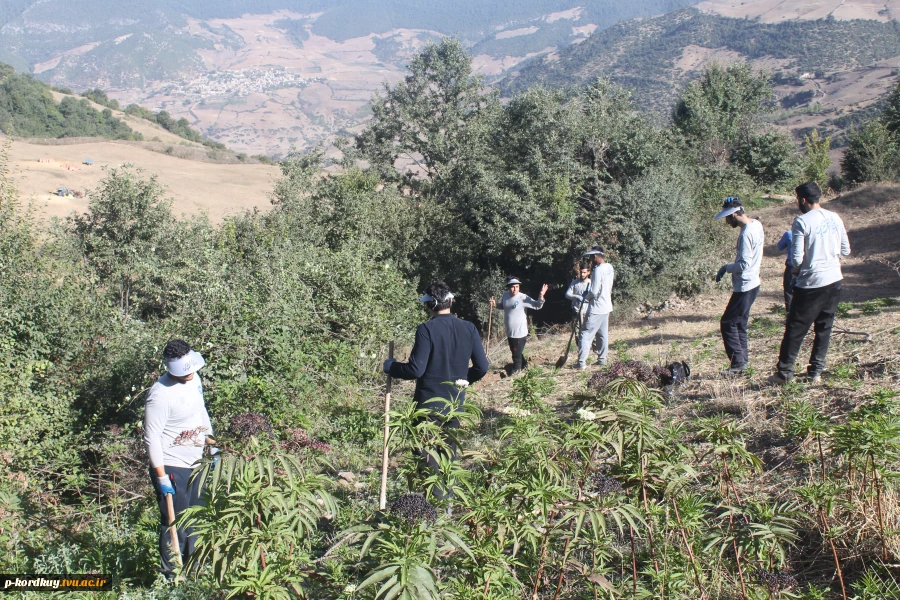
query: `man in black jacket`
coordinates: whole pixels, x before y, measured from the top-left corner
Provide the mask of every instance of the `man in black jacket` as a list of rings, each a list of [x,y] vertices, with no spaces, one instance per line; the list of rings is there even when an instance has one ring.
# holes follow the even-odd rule
[[[428,408],[446,415],[450,407],[443,401],[463,403],[465,396],[464,386],[457,386],[453,383],[463,379],[470,384],[480,380],[488,372],[488,363],[477,328],[470,322],[464,321],[450,314],[453,296],[448,287],[443,281],[434,281],[420,300],[432,317],[417,328],[414,345],[407,362],[403,363],[390,359],[385,361],[383,369],[386,374],[399,379],[416,380],[414,400],[419,408]],[[433,492],[437,499],[444,499],[451,496],[452,492],[435,488]],[[429,455],[424,455],[426,465],[433,470],[439,470],[436,461]],[[458,419],[452,419],[444,424],[444,428],[459,428]],[[451,458],[455,458],[456,449],[453,445]]]

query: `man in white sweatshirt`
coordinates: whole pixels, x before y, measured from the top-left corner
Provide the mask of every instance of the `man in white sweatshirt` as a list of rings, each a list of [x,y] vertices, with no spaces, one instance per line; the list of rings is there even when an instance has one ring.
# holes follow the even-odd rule
[[[584,255],[590,256],[593,263],[593,268],[589,286],[584,293],[585,302],[588,306],[579,334],[579,355],[576,369],[585,370],[587,366],[587,359],[591,351],[592,345],[596,346],[598,366],[605,364],[607,359],[609,340],[608,328],[609,316],[613,309],[611,295],[614,279],[614,269],[605,259],[605,249],[601,246],[595,246]]]
[[[827,352],[835,314],[842,285],[841,258],[850,255],[850,243],[843,223],[838,215],[820,207],[821,190],[816,182],[809,182],[796,187],[798,207],[802,215],[795,218],[792,229],[791,261],[796,279],[793,297],[780,350],[777,372],[768,378],[771,384],[781,385],[793,379],[795,362],[804,339],[811,325],[814,325],[815,336],[806,375],[809,382],[816,382],[825,368]]]
[[[172,494],[176,518],[184,509],[201,503],[199,478],[191,484],[189,479],[195,463],[202,458],[204,446],[214,442],[212,427],[205,405],[201,380],[197,371],[205,365],[204,359],[183,340],[172,340],[166,344],[163,353],[167,371],[150,389],[146,402],[144,421],[144,441],[149,456],[151,480],[157,496],[161,517],[159,544],[163,573],[168,577],[172,577],[174,565],[169,547],[168,518],[166,495]],[[177,530],[182,557],[188,557],[194,550],[194,538],[190,529]]]
[[[760,273],[764,241],[764,232],[761,223],[747,215],[738,197],[727,197],[721,210],[714,219],[723,219],[733,228],[740,227],[740,232],[737,240],[735,261],[722,266],[716,277],[716,282],[720,281],[727,272],[731,274],[733,291],[720,322],[720,329],[726,353],[730,361],[730,367],[723,371],[723,375],[730,376],[742,374],[749,364],[749,354],[747,330],[750,311],[759,293],[761,284]]]

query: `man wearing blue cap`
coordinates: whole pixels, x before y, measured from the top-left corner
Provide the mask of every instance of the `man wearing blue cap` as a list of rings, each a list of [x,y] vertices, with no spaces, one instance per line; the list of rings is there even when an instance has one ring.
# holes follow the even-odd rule
[[[613,309],[611,294],[615,275],[613,267],[605,259],[605,249],[601,246],[595,246],[585,253],[593,261],[593,268],[589,285],[584,292],[584,303],[588,305],[579,334],[579,355],[576,368],[582,370],[586,369],[587,365],[586,361],[590,353],[592,345],[596,347],[597,355],[597,365],[604,365],[607,360],[609,340],[608,330],[609,316]]]
[[[168,342],[162,352],[167,371],[150,389],[146,401],[144,421],[144,440],[150,462],[150,472],[161,514],[159,545],[163,574],[172,577],[174,567],[169,547],[167,495],[172,495],[176,518],[186,508],[202,503],[200,496],[200,479],[189,482],[194,465],[202,458],[204,446],[214,443],[212,426],[204,401],[202,382],[197,371],[205,365],[203,357],[182,340],[175,339]],[[176,529],[182,557],[186,557],[193,553],[195,539],[191,529]]]
[[[740,375],[749,364],[749,355],[747,331],[750,310],[759,293],[761,284],[760,273],[764,241],[764,231],[760,222],[748,216],[737,197],[730,197],[725,200],[722,210],[716,215],[714,219],[722,219],[733,228],[741,227],[736,247],[736,258],[734,262],[722,266],[716,275],[716,282],[720,281],[726,273],[731,273],[733,292],[720,322],[720,328],[727,356],[730,360],[730,367],[724,371],[722,375]]]

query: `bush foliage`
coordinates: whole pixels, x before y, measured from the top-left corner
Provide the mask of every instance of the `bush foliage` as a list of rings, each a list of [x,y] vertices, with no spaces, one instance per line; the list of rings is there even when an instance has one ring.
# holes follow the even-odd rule
[[[707,415],[689,432],[659,423],[662,397],[640,384],[619,378],[589,393],[575,419],[549,409],[544,398],[554,387],[553,375],[535,368],[517,380],[489,450],[462,463],[448,460],[454,442],[474,435],[480,414],[472,401],[441,416],[403,404],[392,413],[390,441],[396,460],[390,495],[454,487],[457,499],[452,516],[409,497],[386,514],[376,513],[369,480],[336,488],[331,475],[342,466],[366,467],[380,451],[380,363],[388,340],[407,341],[424,315],[415,300],[426,281],[443,277],[458,293],[458,312],[475,321],[507,272],[563,288],[573,263],[591,244],[604,243],[617,270],[616,301],[701,289],[724,235],[708,221],[724,197],[792,186],[801,161],[784,140],[758,123],[768,97],[767,76],[742,65],[712,68],[681,98],[673,127],[660,125],[637,111],[627,90],[600,78],[582,90],[529,89],[505,105],[483,90],[460,43],[450,40],[423,49],[405,80],[373,100],[373,121],[347,152],[341,172],[322,175],[322,152],[293,153],[281,162],[269,212],[246,212],[213,226],[205,217],[182,218],[157,179],[128,164],[108,171],[90,197],[87,212],[45,227],[19,201],[4,151],[0,153],[0,561],[3,572],[111,572],[119,575],[121,597],[207,597],[428,598],[610,597],[622,591],[636,597],[724,597],[739,586],[760,597],[797,591],[783,570],[792,547],[835,537],[828,520],[838,507],[817,505],[817,491],[739,499],[735,483],[758,475],[760,462],[748,448],[742,421]],[[162,372],[160,349],[171,337],[185,338],[206,357],[204,395],[224,452],[216,470],[208,459],[196,471],[207,483],[207,504],[186,514],[200,535],[198,552],[187,565],[189,581],[172,590],[154,576],[157,509],[150,495],[140,428],[145,393]],[[828,445],[877,495],[886,485],[865,470],[886,472],[898,454],[895,398],[887,392],[838,428],[804,430],[798,437],[834,435]],[[424,449],[443,466],[440,474],[420,470],[413,449]],[[452,440],[440,435],[439,423],[455,418],[463,425]],[[887,137],[896,133],[888,112],[878,125]],[[685,442],[702,439],[700,455]],[[876,590],[881,571],[868,573]],[[714,113],[727,105],[727,123]]]

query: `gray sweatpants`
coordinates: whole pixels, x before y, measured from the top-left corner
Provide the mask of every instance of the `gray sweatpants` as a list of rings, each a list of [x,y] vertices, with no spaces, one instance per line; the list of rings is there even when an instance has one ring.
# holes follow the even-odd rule
[[[584,366],[590,353],[593,341],[596,337],[596,344],[598,356],[597,363],[602,364],[606,362],[607,358],[609,337],[608,330],[609,313],[603,314],[593,314],[589,315],[584,319],[579,335],[579,357],[578,362],[579,366]]]

